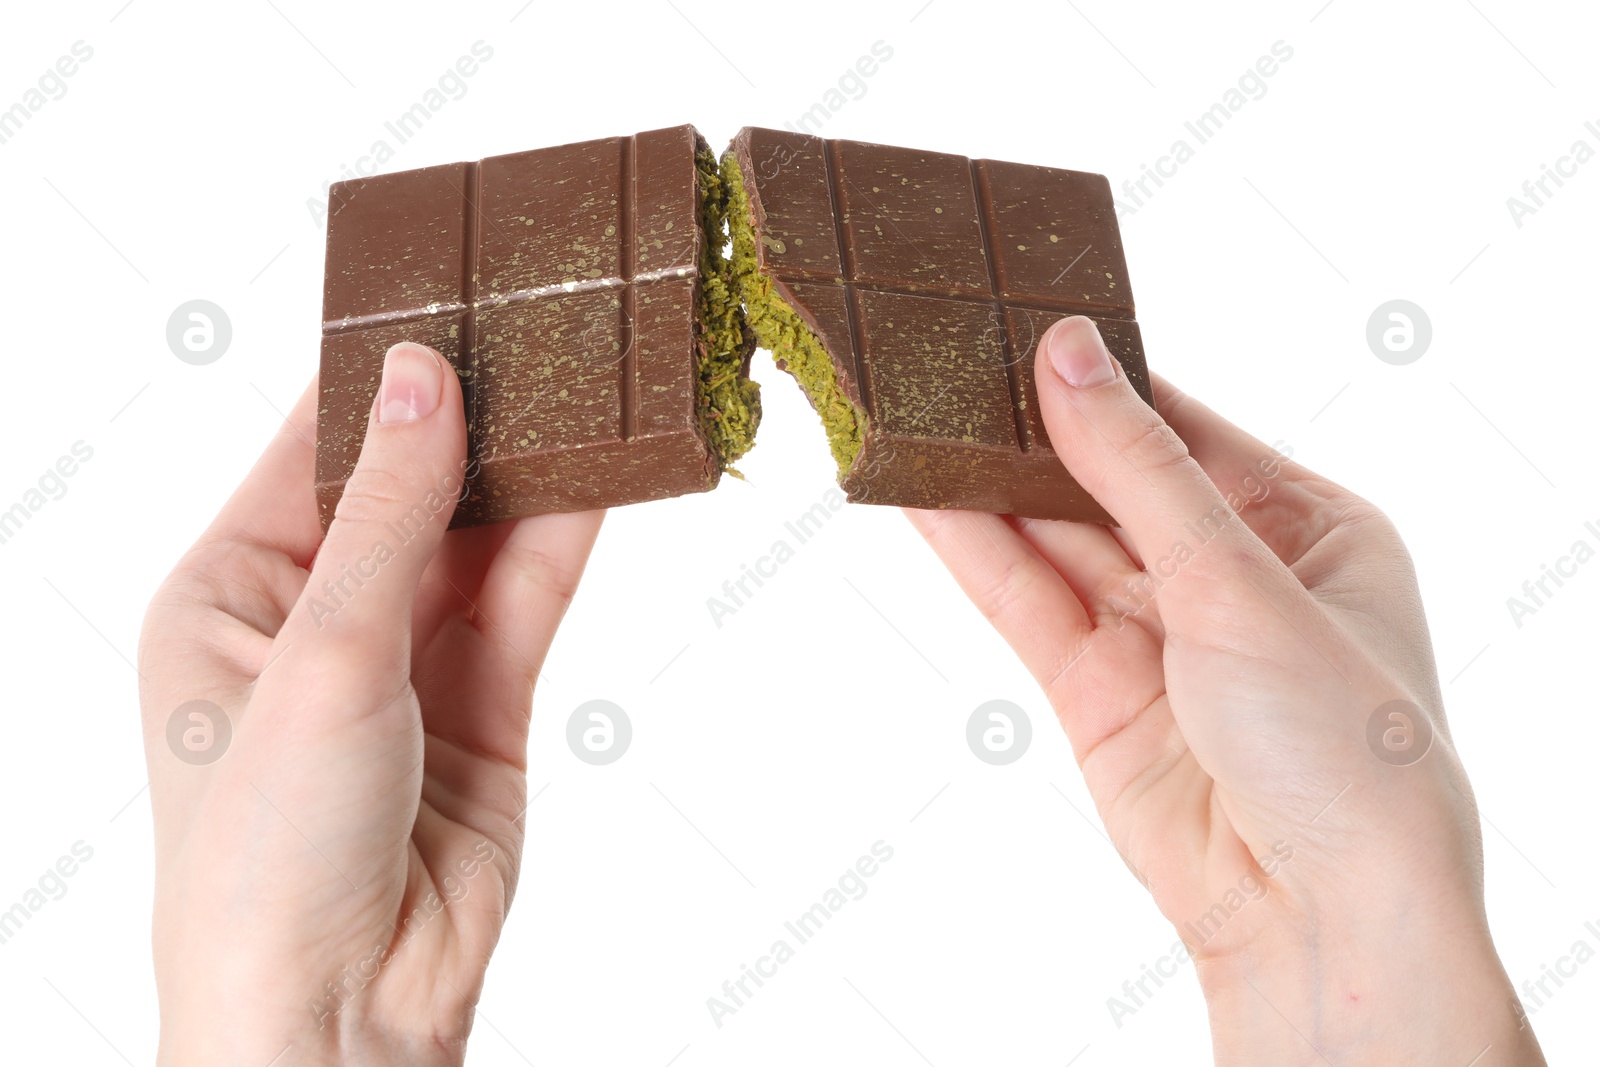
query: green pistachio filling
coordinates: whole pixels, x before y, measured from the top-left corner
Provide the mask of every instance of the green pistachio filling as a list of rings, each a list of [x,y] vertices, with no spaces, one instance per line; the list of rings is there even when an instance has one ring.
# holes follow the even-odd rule
[[[861,451],[867,416],[844,392],[832,361],[820,339],[790,304],[776,294],[772,281],[759,271],[753,215],[738,163],[731,152],[723,157],[720,186],[725,194],[724,212],[732,235],[731,280],[733,295],[727,299],[743,301],[746,317],[758,341],[801,385],[822,421],[841,479],[850,468]]]
[[[751,449],[760,417],[759,384],[745,376],[744,316],[725,251],[728,205],[727,192],[714,154],[707,148],[696,151],[699,205],[705,238],[700,248],[700,283],[697,315],[703,348],[698,365],[697,408],[700,426],[721,468],[737,476],[730,466]]]

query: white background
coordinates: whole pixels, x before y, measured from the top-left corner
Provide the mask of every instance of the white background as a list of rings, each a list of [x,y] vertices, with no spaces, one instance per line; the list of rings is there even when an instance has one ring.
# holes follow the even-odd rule
[[[1515,982],[1535,977],[1600,922],[1593,791],[1600,732],[1594,689],[1600,562],[1591,563],[1518,628],[1505,602],[1600,521],[1594,465],[1596,160],[1518,227],[1505,202],[1599,120],[1592,7],[1485,0],[1323,0],[1216,5],[866,3],[386,4],[381,16],[297,0],[207,4],[9,5],[0,42],[0,107],[10,106],[79,39],[94,55],[0,152],[6,238],[0,508],[11,506],[80,439],[95,455],[0,553],[6,692],[0,910],[15,902],[78,840],[94,850],[67,887],[0,949],[0,1061],[149,1064],[157,1013],[148,958],[152,844],[131,659],[148,596],[247,470],[316,369],[324,231],[306,207],[479,39],[494,56],[385,168],[395,170],[692,121],[718,146],[742,126],[793,122],[881,39],[894,55],[823,127],[823,133],[1136,177],[1280,39],[1294,58],[1122,228],[1151,366],[1241,424],[1374,500],[1395,519],[1417,560],[1452,725],[1483,810],[1492,929]],[[829,489],[831,464],[805,400],[758,355],[767,417],[744,484],[611,515],[534,705],[527,871],[481,1005],[471,1064],[1079,1064],[1210,1062],[1204,1009],[1189,966],[1119,1028],[1105,1003],[1175,938],[1104,838],[1065,742],[1032,683],[895,510],[845,508],[719,630],[705,603]],[[895,855],[829,926],[719,1030],[704,1004],[880,838]],[[1592,1060],[1600,960],[1580,969],[1533,1020],[1553,1063]],[[562,739],[570,711],[593,697],[617,701],[633,719],[634,747],[611,767],[580,764]],[[968,714],[990,698],[1017,701],[1035,724],[1032,750],[1009,768],[979,763],[963,739]],[[192,298],[215,300],[233,320],[232,348],[213,366],[181,364],[164,342],[168,314]],[[1416,301],[1432,318],[1433,346],[1409,367],[1380,363],[1364,340],[1370,312],[1393,297]]]

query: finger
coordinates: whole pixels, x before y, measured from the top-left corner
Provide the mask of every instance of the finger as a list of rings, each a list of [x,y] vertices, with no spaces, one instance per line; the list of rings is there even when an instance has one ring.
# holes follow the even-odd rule
[[[506,535],[473,596],[458,590],[459,621],[440,630],[437,641],[423,653],[418,688],[422,701],[424,727],[430,735],[449,739],[459,750],[486,755],[521,768],[526,766],[526,741],[533,689],[557,627],[576,590],[604,514],[599,511],[575,514],[549,514],[505,525]]]
[[[313,486],[314,481],[318,383],[314,378],[247,477],[227,502],[199,542],[218,541],[254,544],[284,553],[299,566],[308,566],[322,538]]]
[[[512,522],[454,530],[447,533],[440,548],[422,577],[413,611],[413,634],[414,652],[427,646],[441,627],[469,617],[480,595],[485,576],[495,556],[513,528]]]
[[[1119,527],[1106,527],[1108,531],[1135,567],[1142,570],[1144,566],[1144,561],[1129,535]]]
[[[1254,679],[1251,686],[1340,687],[1362,695],[1380,689],[1369,660],[1282,561],[1237,516],[1174,431],[1135,392],[1113,362],[1091,320],[1075,316],[1054,324],[1042,337],[1035,369],[1042,415],[1054,448],[1080,483],[1118,520],[1144,558],[1165,639],[1163,657],[1171,702],[1186,741],[1212,776],[1238,784],[1256,774],[1269,732],[1276,744],[1322,725],[1320,704],[1273,708],[1271,716],[1242,723],[1233,708],[1207,688],[1219,669]],[[1252,730],[1253,745],[1240,745],[1240,729]]]
[[[1082,651],[1093,632],[1087,612],[1067,582],[1015,528],[998,515],[974,512],[904,509],[909,520],[940,558],[967,596],[1014,650],[1035,679],[1049,692]]]
[[[507,661],[515,668],[526,672],[526,683],[531,686],[543,662],[559,623],[574,595],[602,523],[604,510],[579,513],[543,515],[520,520],[504,542],[484,578],[473,621],[491,642],[502,648]]]
[[[383,669],[408,669],[412,609],[421,576],[437,550],[454,511],[466,467],[466,434],[460,385],[438,353],[421,345],[403,342],[389,349],[360,455],[335,511],[335,516],[313,566],[305,592],[280,634],[280,643],[312,637],[354,647],[361,660]]]
[[[1160,579],[1177,590],[1186,586],[1198,594],[1163,607],[1162,622],[1173,631],[1173,605],[1184,609],[1185,622],[1177,632],[1201,638],[1215,610],[1202,586],[1213,594],[1233,596],[1246,582],[1276,588],[1283,597],[1305,593],[1259,539],[1241,521],[1171,427],[1135,391],[1110,356],[1092,320],[1072,316],[1053,324],[1041,339],[1036,360],[1036,376],[1042,415],[1054,448],[1077,480],[1114,516],[1147,566],[1161,570]]]
[[[304,570],[322,537],[312,493],[317,386],[314,378],[246,477],[152,599],[140,636],[141,694],[145,707],[168,709],[199,698],[234,707],[272,657],[272,639],[305,586]],[[197,659],[193,654],[197,637],[213,654]],[[181,661],[187,666],[177,673],[151,666]]]
[[[1160,643],[1140,630],[1115,626],[1116,632],[1094,630],[1084,607],[1064,580],[1024,536],[1002,517],[984,513],[906,510],[907,516],[950,570],[968,596],[1014,650],[1046,694],[1055,709],[1080,762],[1106,738],[1124,729],[1161,694]],[[1130,773],[1124,768],[1106,767],[1098,775]]]
[[[1102,605],[1122,592],[1127,584],[1139,580],[1138,568],[1114,536],[1110,528],[1094,524],[1022,518],[1014,518],[1009,520],[1022,536],[1068,583],[1080,601],[1087,606],[1092,617],[1097,616]]]

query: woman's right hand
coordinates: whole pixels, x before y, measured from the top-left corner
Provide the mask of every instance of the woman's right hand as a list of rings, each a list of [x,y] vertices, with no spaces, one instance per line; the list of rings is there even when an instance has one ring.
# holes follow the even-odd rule
[[[963,512],[907,512],[913,522],[1041,684],[1065,728],[1109,836],[1186,944],[1207,997],[1217,1063],[1525,1065],[1545,1062],[1491,942],[1484,905],[1480,827],[1470,787],[1449,738],[1423,610],[1410,558],[1392,526],[1374,506],[1298,465],[1158,379],[1156,412],[1133,391],[1088,318],[1059,321],[1041,339],[1035,365],[1038,392],[1050,440],[1072,474],[1117,520],[1119,529]]]

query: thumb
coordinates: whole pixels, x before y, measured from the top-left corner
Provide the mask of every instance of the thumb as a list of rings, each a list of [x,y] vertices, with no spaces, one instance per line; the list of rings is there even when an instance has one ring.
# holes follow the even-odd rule
[[[1319,673],[1331,668],[1347,686],[1350,678],[1333,661],[1350,662],[1347,641],[1291,571],[1245,523],[1192,456],[1181,437],[1136,392],[1107,349],[1093,321],[1073,316],[1051,325],[1039,342],[1035,376],[1042,416],[1055,451],[1077,481],[1114,517],[1133,542],[1153,583],[1145,588],[1160,591],[1160,618],[1166,633],[1198,646],[1247,648],[1276,661]]]
[[[1204,641],[1216,638],[1217,608],[1228,603],[1236,623],[1268,633],[1278,632],[1284,619],[1291,619],[1302,633],[1325,628],[1304,588],[1241,519],[1165,420],[1137,393],[1108,350],[1095,324],[1086,317],[1070,317],[1053,324],[1039,341],[1035,375],[1042,417],[1055,451],[1077,481],[1117,520],[1163,592],[1161,619],[1168,633]]]
[[[1116,519],[1146,561],[1167,553],[1189,525],[1210,524],[1208,532],[1255,542],[1177,434],[1136,391],[1107,348],[1093,320],[1076,315],[1054,323],[1040,339],[1036,360],[1036,379],[1042,417],[1055,450],[1075,479]]]
[[[381,380],[358,461],[346,485],[300,601],[279,635],[280,644],[309,637],[346,646],[353,643],[362,659],[388,666],[408,664],[411,612],[421,576],[439,546],[453,514],[467,474],[465,418],[460,384],[442,355],[423,345],[406,342],[392,346],[386,353]]]

